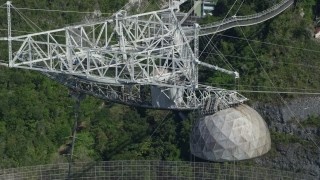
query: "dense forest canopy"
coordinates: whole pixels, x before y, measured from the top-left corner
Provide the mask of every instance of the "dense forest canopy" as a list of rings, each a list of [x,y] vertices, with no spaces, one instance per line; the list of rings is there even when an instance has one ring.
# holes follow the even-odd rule
[[[231,65],[240,73],[241,78],[237,82],[232,78],[217,72],[208,71],[203,69],[200,79],[202,83],[229,89],[250,90],[269,90],[288,91],[300,89],[320,89],[320,64],[318,60],[320,45],[313,37],[313,22],[314,16],[313,9],[317,0],[303,0],[277,17],[262,24],[249,27],[231,29],[217,35],[201,38],[201,47],[203,51],[206,42],[211,39]],[[0,66],[0,155],[0,168],[23,166],[67,161],[66,156],[62,153],[71,143],[71,130],[74,118],[73,108],[75,101],[69,94],[68,89],[36,72],[17,69],[10,69]],[[177,112],[144,109],[125,106],[104,101],[88,96],[82,101],[80,114],[81,128],[77,136],[74,160],[79,161],[106,160],[137,159],[184,160],[191,160],[189,149],[189,137],[192,123],[196,120],[192,113],[182,115],[188,117],[183,121]],[[104,13],[111,13],[116,11],[125,4],[127,0],[86,0],[82,1],[74,0],[13,0],[14,6],[19,7],[37,9],[52,9],[68,11],[91,12],[95,10],[99,10]],[[92,17],[89,13],[50,12],[21,9],[22,13],[44,30],[62,27]],[[250,14],[264,9],[279,1],[252,1],[246,1],[240,6],[240,1],[235,8],[239,8],[239,14]],[[223,18],[226,12],[232,6],[231,1],[225,0],[219,0],[214,16],[206,17],[200,23],[207,23]],[[13,34],[18,35],[23,31],[33,32],[33,29],[23,22],[16,12],[13,12]],[[206,53],[217,53],[212,51],[203,53],[204,61],[227,68],[225,61],[217,55],[210,56]],[[253,101],[275,102],[276,97],[264,94],[244,93]],[[6,29],[6,11],[3,7],[0,11],[1,21],[1,29]],[[7,59],[7,44],[2,42],[0,50],[1,60]],[[278,133],[272,135],[280,141],[284,141]],[[6,30],[1,30],[0,36],[6,36]],[[155,1],[151,1],[151,6],[156,6]],[[293,98],[287,94],[287,98]]]

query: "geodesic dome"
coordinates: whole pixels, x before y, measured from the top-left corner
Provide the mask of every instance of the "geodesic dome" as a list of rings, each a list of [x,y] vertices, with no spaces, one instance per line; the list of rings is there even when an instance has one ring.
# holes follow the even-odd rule
[[[193,128],[192,132],[190,145],[192,154],[200,158],[212,161],[225,161],[244,160],[260,156],[268,152],[271,148],[271,140],[269,131],[265,122],[259,114],[253,109],[246,105],[240,105],[233,108],[229,108],[218,112],[212,115],[206,116],[200,119]]]

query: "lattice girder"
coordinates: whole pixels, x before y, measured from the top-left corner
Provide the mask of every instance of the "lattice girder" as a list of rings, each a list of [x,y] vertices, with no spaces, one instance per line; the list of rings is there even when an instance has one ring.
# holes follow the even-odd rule
[[[154,85],[162,85],[167,84],[174,85],[181,84],[197,86],[197,70],[194,52],[189,45],[193,43],[191,38],[187,39],[172,9],[158,11],[142,14],[127,17],[125,11],[121,11],[112,18],[99,23],[71,26],[61,29],[12,38],[13,47],[20,47],[14,51],[10,67],[22,68],[40,71],[59,73],[64,73],[90,79],[94,81],[108,83],[146,83]]]
[[[58,73],[42,73],[46,76],[70,88],[105,100],[140,107],[161,109],[182,110],[199,110],[199,113],[205,115],[214,113],[220,110],[228,108],[242,103],[248,100],[245,97],[235,91],[233,91],[201,85],[197,88],[182,86],[163,86],[161,87],[149,85],[135,84],[108,84],[89,81],[87,79],[83,79],[76,76]],[[155,89],[159,89],[159,92],[155,93]]]

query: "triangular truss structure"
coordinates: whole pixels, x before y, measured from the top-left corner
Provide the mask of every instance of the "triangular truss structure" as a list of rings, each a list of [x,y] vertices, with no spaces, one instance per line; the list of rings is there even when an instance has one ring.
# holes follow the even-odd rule
[[[167,9],[128,16],[125,10],[119,11],[109,18],[102,21],[69,26],[64,28],[15,37],[11,37],[11,11],[13,7],[10,2],[7,3],[8,13],[8,36],[7,40],[9,45],[9,67],[27,69],[38,71],[55,80],[73,89],[107,100],[130,105],[151,108],[182,110],[192,110],[199,109],[202,114],[210,114],[222,109],[242,103],[248,99],[237,92],[198,84],[198,66],[202,65],[214,70],[220,71],[238,78],[238,73],[199,61],[199,36],[211,34],[237,26],[242,26],[254,24],[270,19],[289,7],[294,0],[286,0],[264,12],[246,17],[227,19],[210,25],[200,26],[195,23],[190,26],[189,16],[192,10],[187,13],[178,12],[179,1],[171,4]],[[199,5],[200,1],[196,1],[195,6]]]

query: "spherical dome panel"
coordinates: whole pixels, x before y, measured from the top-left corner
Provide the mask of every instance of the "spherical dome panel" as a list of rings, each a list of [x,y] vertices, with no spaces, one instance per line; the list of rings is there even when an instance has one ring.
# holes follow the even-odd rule
[[[190,145],[192,154],[200,158],[213,161],[225,161],[244,160],[260,156],[268,152],[271,148],[271,140],[269,131],[265,122],[259,114],[253,109],[246,105],[240,105],[233,108],[229,108],[218,112],[215,114],[207,116],[199,120],[197,124],[193,128]]]

